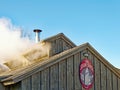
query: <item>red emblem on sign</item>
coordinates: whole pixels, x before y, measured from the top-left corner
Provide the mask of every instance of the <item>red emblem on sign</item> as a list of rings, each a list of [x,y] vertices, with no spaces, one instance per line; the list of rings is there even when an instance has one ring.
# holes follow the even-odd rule
[[[83,59],[81,63],[80,64],[80,69],[79,67],[80,73],[80,81],[82,85],[82,87],[86,89],[87,90],[88,90],[92,87],[94,80],[94,71],[93,66],[90,60],[86,59]]]

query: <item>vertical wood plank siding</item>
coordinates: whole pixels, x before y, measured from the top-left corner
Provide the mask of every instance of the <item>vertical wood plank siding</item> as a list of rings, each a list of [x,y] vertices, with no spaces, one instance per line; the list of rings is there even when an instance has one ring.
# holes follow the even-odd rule
[[[5,90],[5,88],[3,84],[1,82],[0,84],[0,90]]]
[[[95,67],[94,62],[94,57],[92,53],[89,53],[91,52],[87,50],[88,56],[89,54],[88,59],[91,60],[93,67]],[[94,84],[96,83],[94,83],[91,89],[92,90],[94,90]],[[95,71],[95,68],[94,69]]]
[[[74,85],[73,80],[73,56],[72,56],[68,58],[67,59],[67,90],[74,90],[74,86],[72,85]]]
[[[17,83],[14,85],[9,86],[7,89],[8,90],[22,90],[21,87],[21,82],[20,82],[18,83]]]
[[[31,79],[32,77],[32,90],[36,89],[34,90],[40,90],[40,72],[37,72],[39,73],[34,73],[36,74],[32,75]]]
[[[74,83],[75,87],[74,85],[75,89],[76,90],[81,90],[81,86],[79,78],[79,70],[80,58],[80,52],[75,55],[74,56]]]
[[[59,38],[57,39],[49,42],[53,42],[51,44],[52,49],[51,47],[50,54],[50,56],[52,56],[64,51],[65,50],[67,50],[73,47],[70,45],[65,41],[61,38]]]
[[[106,69],[105,65],[101,63],[100,66],[101,66],[100,70],[101,68],[100,72],[101,70],[100,76],[101,74],[101,90],[106,90],[107,89],[106,86],[106,77],[107,77],[106,73]]]
[[[67,77],[66,73],[67,69],[67,65],[66,67],[67,63],[66,60],[62,60],[64,61],[59,62],[59,90],[67,90],[66,85],[67,87]]]
[[[120,90],[120,79],[118,79],[118,90]]]
[[[31,82],[31,77],[29,77],[23,80],[22,81],[22,90],[32,90],[32,83],[34,82]],[[34,90],[34,89],[33,88],[33,90]]]
[[[112,73],[113,85],[113,90],[118,90],[117,87],[118,83],[117,82],[117,76],[116,78],[115,74]]]
[[[6,89],[5,90],[86,90],[81,86],[79,79],[79,65],[82,60],[83,59],[84,59],[83,53],[88,52],[90,56],[87,58],[91,60],[94,67],[95,74],[95,78],[93,87],[89,90],[120,90],[120,79],[108,68],[95,56],[89,51],[88,50],[84,50],[79,52],[78,52],[75,54],[62,60],[61,61],[56,63],[49,67],[48,67],[41,71],[27,78],[16,84],[6,87]],[[1,89],[2,87],[0,84],[0,90],[3,90],[5,88]],[[61,47],[56,47],[59,48]]]
[[[58,86],[59,82],[58,80],[59,76],[58,68],[58,64],[56,64],[50,67],[50,90],[58,90]]]
[[[41,84],[41,89],[39,90],[49,90],[49,84],[50,80],[49,75],[49,68],[44,69],[46,70],[41,71],[41,81],[40,86]],[[34,89],[33,88],[33,90],[34,90]]]
[[[95,89],[96,90],[101,90],[100,87],[101,87],[100,84],[101,86],[100,81],[100,64],[99,60],[95,57],[94,58],[94,63],[95,61],[94,65],[95,77],[94,85]]]
[[[111,71],[107,68],[107,88],[108,90],[112,90],[112,75]]]

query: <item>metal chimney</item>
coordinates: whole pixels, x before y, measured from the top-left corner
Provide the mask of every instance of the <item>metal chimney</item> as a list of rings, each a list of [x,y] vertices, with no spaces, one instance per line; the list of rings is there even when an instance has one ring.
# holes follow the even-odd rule
[[[33,30],[35,33],[35,40],[37,44],[40,40],[40,32],[41,32],[43,31],[39,29],[35,29]]]

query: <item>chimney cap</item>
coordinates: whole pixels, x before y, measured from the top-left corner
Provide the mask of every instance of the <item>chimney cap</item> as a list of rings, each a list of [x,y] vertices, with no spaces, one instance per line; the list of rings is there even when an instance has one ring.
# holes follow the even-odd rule
[[[41,32],[43,31],[39,29],[35,29],[32,31],[37,32]]]

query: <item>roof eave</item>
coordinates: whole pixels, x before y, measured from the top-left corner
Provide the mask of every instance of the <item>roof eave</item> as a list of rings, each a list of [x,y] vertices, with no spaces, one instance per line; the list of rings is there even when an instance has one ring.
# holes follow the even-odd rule
[[[88,43],[84,43],[86,44],[83,44],[74,48],[67,50],[59,54],[54,56],[47,60],[45,60],[44,64],[40,64],[42,63],[36,65],[33,69],[32,67],[32,70],[29,70],[23,74],[22,72],[22,75],[20,74],[16,76],[12,75],[14,76],[10,76],[10,77],[3,80],[2,80],[4,85],[8,85],[16,83],[20,81],[26,77],[30,76],[31,75],[44,69],[45,68],[46,68],[52,65],[53,64],[57,63],[62,60],[63,60],[68,57],[72,55],[74,55],[74,54],[86,49],[88,50],[94,55],[98,58],[98,61],[99,59],[101,63],[102,63],[108,68],[115,74],[120,78],[120,73],[116,70],[118,69],[114,69],[116,68],[111,64],[101,55]]]
[[[76,53],[80,51],[85,49],[87,44],[89,43],[85,43],[85,44],[79,46],[65,51],[59,54],[54,56],[47,60],[46,59],[43,63],[45,64],[41,64],[41,63],[36,66],[37,67],[36,69],[34,65],[34,69],[33,67],[32,70],[29,70],[23,74],[23,73],[16,76],[14,75],[11,76],[2,80],[2,81],[4,85],[8,85],[16,83],[20,81],[24,78],[29,76],[32,75],[32,74],[42,70],[47,67],[51,66],[51,65],[56,63],[60,61],[65,59],[65,58],[75,54]],[[72,52],[75,50],[77,52]],[[81,49],[78,48],[82,47],[81,48]],[[29,75],[28,73],[29,71]]]

